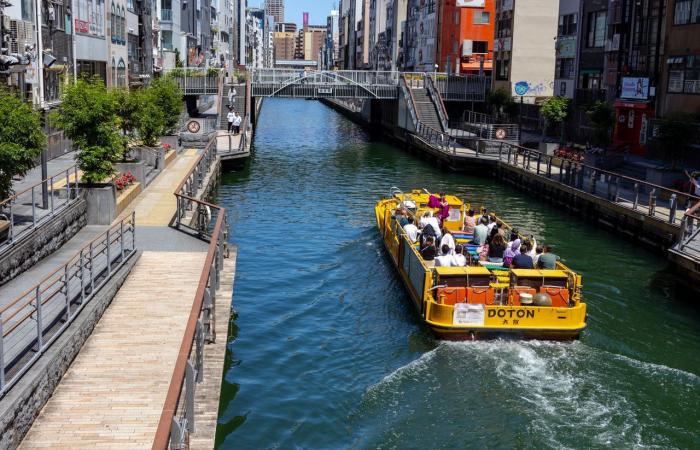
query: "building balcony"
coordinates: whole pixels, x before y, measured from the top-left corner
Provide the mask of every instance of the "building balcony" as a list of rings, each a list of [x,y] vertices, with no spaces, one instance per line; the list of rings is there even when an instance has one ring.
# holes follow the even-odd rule
[[[160,19],[164,22],[172,22],[172,10],[170,9],[161,9]]]

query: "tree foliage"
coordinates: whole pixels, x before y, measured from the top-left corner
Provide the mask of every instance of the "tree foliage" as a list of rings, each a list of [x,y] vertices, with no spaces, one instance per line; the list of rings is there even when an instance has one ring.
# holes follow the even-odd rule
[[[614,110],[610,104],[604,101],[598,100],[586,112],[588,118],[592,124],[594,129],[594,144],[605,147],[610,143],[610,133],[615,124],[615,115]]]
[[[46,145],[46,139],[43,132],[39,115],[30,106],[8,91],[0,88],[0,201],[10,196],[12,192],[12,177],[16,175],[23,176],[33,167],[42,150]]]
[[[164,134],[175,132],[181,114],[183,110],[183,94],[177,82],[169,77],[161,77],[153,80],[147,89],[149,95],[162,112],[164,119]]]
[[[508,90],[501,88],[500,88],[487,92],[486,101],[490,107],[494,115],[498,116],[504,113],[512,113],[513,108],[515,105],[511,94]]]
[[[112,90],[115,106],[115,111],[122,134],[120,153],[120,158],[125,161],[128,153],[129,141],[129,137],[132,136],[137,124],[137,116],[141,106],[140,102],[142,97],[139,91],[130,92],[128,89],[122,88]]]
[[[568,117],[568,110],[569,98],[554,96],[546,99],[543,103],[540,111],[547,124],[558,124],[563,122]]]
[[[59,110],[55,117],[56,122],[64,131],[66,136],[72,140],[80,150],[77,158],[78,164],[83,172],[83,181],[89,184],[99,183],[114,174],[113,163],[120,157],[123,141],[118,131],[119,120],[116,111],[115,96],[108,91],[100,78],[96,77],[92,79],[81,79],[66,87]]]
[[[166,117],[163,111],[159,106],[155,97],[156,93],[150,89],[138,94],[134,93],[131,95],[138,95],[140,100],[138,101],[139,107],[135,115],[136,119],[138,133],[144,145],[152,147],[156,145],[160,136],[163,135],[166,125]]]

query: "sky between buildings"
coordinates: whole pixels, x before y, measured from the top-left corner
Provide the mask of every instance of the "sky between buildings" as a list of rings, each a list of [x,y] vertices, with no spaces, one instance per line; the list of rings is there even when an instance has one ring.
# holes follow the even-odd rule
[[[301,27],[303,22],[302,12],[309,12],[309,24],[314,25],[326,25],[327,18],[331,10],[338,8],[339,0],[285,0],[285,22],[292,22]],[[260,7],[264,5],[264,0],[258,2]],[[254,2],[249,2],[249,5],[254,4]]]

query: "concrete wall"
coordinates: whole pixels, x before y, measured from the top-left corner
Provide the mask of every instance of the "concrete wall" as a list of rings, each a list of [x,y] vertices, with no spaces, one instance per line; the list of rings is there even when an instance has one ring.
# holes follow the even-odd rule
[[[87,223],[91,225],[109,225],[113,222],[117,215],[116,202],[116,187],[112,185],[101,187],[96,187],[85,189],[85,197],[87,200]]]
[[[30,268],[40,260],[52,253],[70,239],[87,224],[87,203],[84,197],[54,216],[52,220],[40,226],[33,232],[10,250],[0,257],[0,286]]]
[[[0,449],[12,449],[18,447],[42,408],[51,396],[58,384],[116,294],[140,256],[140,252],[134,252],[120,269],[113,275],[111,280],[98,291],[75,320],[7,394],[0,401]]]

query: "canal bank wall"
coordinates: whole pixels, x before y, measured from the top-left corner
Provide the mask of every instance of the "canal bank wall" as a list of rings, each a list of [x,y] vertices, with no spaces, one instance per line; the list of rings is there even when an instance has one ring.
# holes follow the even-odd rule
[[[618,202],[614,202],[588,192],[574,181],[562,182],[551,171],[566,170],[550,166],[549,176],[531,168],[529,159],[526,168],[505,161],[498,155],[494,157],[475,156],[470,157],[450,155],[427,142],[419,136],[397,125],[401,122],[401,110],[392,104],[382,109],[380,102],[370,101],[364,103],[364,107],[359,108],[339,100],[323,99],[322,102],[383,139],[387,139],[406,151],[419,156],[447,170],[490,176],[503,183],[542,199],[588,222],[604,228],[655,251],[666,253],[674,245],[678,238],[680,218],[676,219],[675,208],[668,211],[668,218],[662,217],[651,208]],[[685,269],[682,273],[698,272]],[[646,200],[642,196],[641,205]]]

